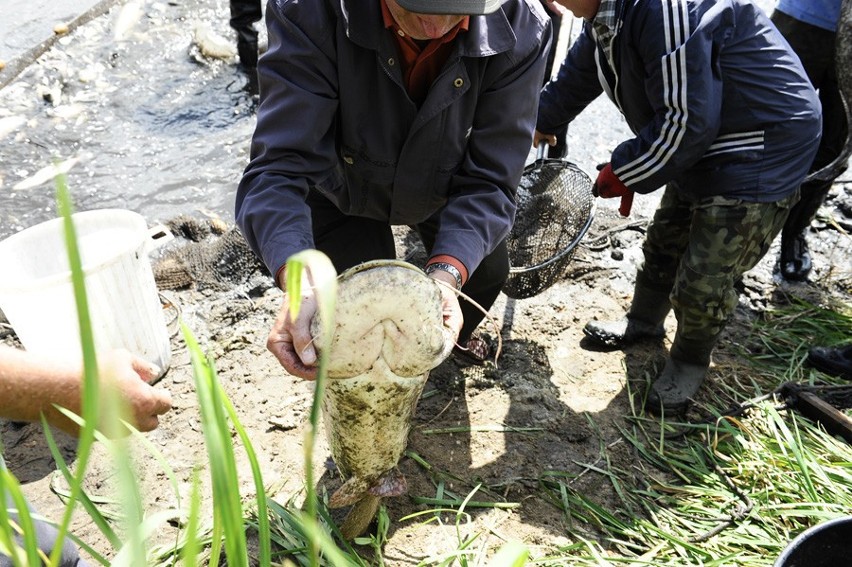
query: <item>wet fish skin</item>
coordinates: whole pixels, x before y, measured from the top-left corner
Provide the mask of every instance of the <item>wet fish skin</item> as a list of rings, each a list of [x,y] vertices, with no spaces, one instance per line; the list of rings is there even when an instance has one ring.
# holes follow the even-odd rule
[[[407,445],[411,421],[430,371],[447,358],[454,344],[455,336],[444,324],[439,285],[416,267],[401,261],[374,261],[357,266],[340,275],[335,330],[330,342],[320,335],[318,320],[313,324],[317,349],[330,348],[323,408],[326,437],[334,460],[346,482],[331,496],[329,504],[332,508],[359,504],[368,510],[356,526],[346,518],[344,532],[349,538],[359,535],[367,526],[378,506],[377,498],[401,494],[405,491],[406,483],[396,467]]]
[[[329,502],[330,507],[335,508],[353,504],[371,490],[380,487],[379,480],[396,466],[406,447],[412,418],[429,373],[413,378],[400,378],[395,376],[385,368],[380,370],[375,368],[368,374],[345,380],[329,380],[326,386],[323,408],[326,434],[337,469],[348,481],[333,494]]]

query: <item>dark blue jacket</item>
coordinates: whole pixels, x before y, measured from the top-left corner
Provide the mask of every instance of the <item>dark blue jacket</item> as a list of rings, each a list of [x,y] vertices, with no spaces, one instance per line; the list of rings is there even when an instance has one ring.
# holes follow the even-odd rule
[[[237,191],[236,219],[248,241],[274,274],[292,253],[314,246],[305,198],[309,190],[318,190],[347,214],[366,217],[397,225],[412,225],[439,214],[440,227],[432,253],[450,255],[461,261],[470,273],[508,235],[516,211],[515,193],[531,144],[551,25],[538,0],[509,0],[492,15],[470,17],[469,31],[458,34],[455,48],[419,109],[409,98],[404,87],[394,39],[383,24],[379,0],[271,0],[266,13],[270,47],[258,64],[261,95],[250,161]]]
[[[542,93],[537,129],[544,133],[555,133],[605,90],[623,114],[635,137],[619,144],[611,155],[612,170],[626,186],[639,193],[648,193],[674,180],[683,194],[697,198],[720,195],[752,202],[773,202],[794,193],[810,167],[821,133],[820,102],[797,56],[761,9],[748,0],[617,0],[608,26],[602,27],[603,14],[600,10],[593,22],[585,22],[583,32],[571,49],[554,82],[547,85]]]

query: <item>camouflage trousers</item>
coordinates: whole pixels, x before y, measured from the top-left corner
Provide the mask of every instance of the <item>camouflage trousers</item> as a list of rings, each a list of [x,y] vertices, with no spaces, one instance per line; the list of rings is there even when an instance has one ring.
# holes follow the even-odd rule
[[[679,196],[676,186],[668,185],[643,243],[644,263],[637,274],[636,285],[670,294],[671,303],[678,322],[677,336],[685,341],[712,344],[724,328],[739,301],[735,285],[745,272],[754,267],[765,254],[784,224],[790,209],[799,200],[799,191],[775,203],[757,203],[717,196],[691,202]]]

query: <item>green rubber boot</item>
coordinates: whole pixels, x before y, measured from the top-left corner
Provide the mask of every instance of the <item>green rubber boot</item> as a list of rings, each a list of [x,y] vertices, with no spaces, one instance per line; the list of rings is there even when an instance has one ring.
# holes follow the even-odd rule
[[[598,321],[591,321],[586,324],[583,330],[585,335],[593,343],[601,347],[618,348],[630,345],[645,339],[661,339],[666,335],[663,323],[671,307],[669,293],[651,289],[637,284],[634,290],[634,294],[631,306],[626,316],[618,320]]]
[[[684,411],[699,390],[708,372],[712,351],[717,341],[717,338],[699,340],[683,338],[680,334],[676,334],[670,353],[662,372],[652,385],[646,398],[645,409],[651,413],[678,413]]]

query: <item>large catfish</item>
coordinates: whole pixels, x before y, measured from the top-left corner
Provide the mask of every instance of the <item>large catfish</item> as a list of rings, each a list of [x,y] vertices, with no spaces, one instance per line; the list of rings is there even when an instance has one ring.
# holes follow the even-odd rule
[[[401,261],[383,260],[364,263],[341,273],[339,281],[335,329],[330,343],[319,333],[319,321],[314,322],[313,331],[318,349],[330,348],[323,408],[326,435],[334,461],[345,482],[330,498],[329,505],[333,508],[353,506],[341,526],[342,535],[350,539],[364,532],[374,517],[382,497],[400,495],[406,491],[406,482],[396,467],[406,446],[412,417],[430,371],[447,358],[454,344],[455,335],[444,323],[439,284],[412,265]]]

